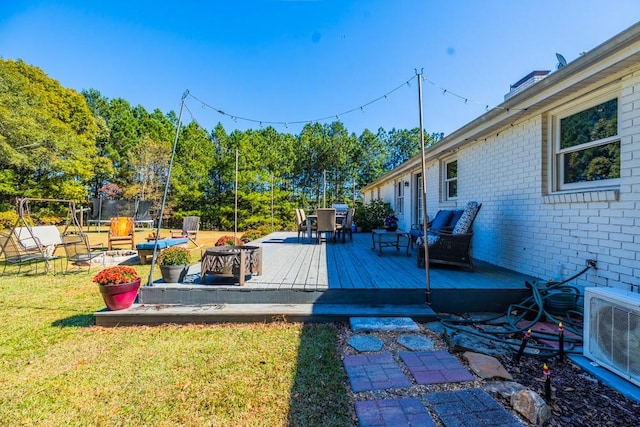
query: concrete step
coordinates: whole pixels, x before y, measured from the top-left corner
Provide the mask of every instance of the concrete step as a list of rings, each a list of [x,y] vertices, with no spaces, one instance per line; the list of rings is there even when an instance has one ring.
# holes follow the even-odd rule
[[[275,321],[298,322],[323,322],[346,321],[352,317],[410,317],[417,321],[429,321],[437,319],[436,313],[426,304],[397,305],[330,304],[258,304],[244,303],[242,304],[183,305],[151,304],[135,304],[129,309],[114,311],[103,310],[95,313],[96,325],[103,326],[146,325],[171,324],[205,324],[231,322],[271,322]]]

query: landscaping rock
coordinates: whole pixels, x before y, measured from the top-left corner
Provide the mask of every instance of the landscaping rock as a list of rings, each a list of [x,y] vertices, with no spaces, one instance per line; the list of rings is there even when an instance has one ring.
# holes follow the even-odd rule
[[[498,395],[504,399],[510,402],[511,400],[511,396],[516,393],[526,389],[523,385],[513,381],[489,381],[484,384],[484,389],[489,392]]]
[[[532,423],[540,427],[550,421],[552,417],[551,410],[542,397],[532,390],[526,389],[511,395],[511,404],[514,410],[515,410]]]
[[[479,376],[484,379],[488,379],[501,378],[509,380],[513,379],[512,375],[510,374],[496,358],[482,354],[468,351],[463,354],[463,356],[469,364],[470,368]]]
[[[445,329],[443,325],[439,322],[430,322],[426,324],[425,323],[425,327],[436,334],[441,337],[445,334]]]

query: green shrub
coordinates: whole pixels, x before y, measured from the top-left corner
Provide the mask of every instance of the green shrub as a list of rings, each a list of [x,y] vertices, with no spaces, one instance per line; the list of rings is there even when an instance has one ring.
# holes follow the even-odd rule
[[[365,205],[361,202],[356,202],[356,209],[354,217],[354,221],[358,227],[362,227],[363,231],[369,231],[373,229],[383,227],[385,219],[392,211],[389,203],[381,199],[376,199]]]
[[[240,238],[234,239],[233,235],[224,235],[219,238],[215,244],[215,246],[240,246],[244,244]]]
[[[250,229],[252,230],[248,230],[243,233],[241,239],[243,242],[247,242],[255,240],[260,238],[264,236],[264,235],[260,230],[254,229]]]
[[[0,212],[0,229],[9,229],[13,227],[17,222],[19,218],[19,217],[15,211],[3,211],[5,212]]]
[[[158,258],[158,263],[161,265],[187,265],[191,263],[191,252],[186,248],[175,246],[168,248],[161,252]]]

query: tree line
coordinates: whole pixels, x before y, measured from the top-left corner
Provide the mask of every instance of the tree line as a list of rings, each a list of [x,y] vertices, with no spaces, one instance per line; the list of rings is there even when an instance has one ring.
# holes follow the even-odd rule
[[[165,113],[156,108],[150,112],[140,105],[133,106],[123,98],[108,99],[95,88],[79,92],[64,87],[41,70],[20,60],[0,59],[0,212],[14,209],[16,198],[30,197],[71,199],[83,204],[93,197],[152,200],[154,213],[158,214],[168,172],[169,162],[178,122],[175,111]],[[420,144],[419,129],[364,130],[360,135],[350,133],[340,121],[329,123],[308,123],[297,135],[279,132],[272,127],[229,132],[219,123],[210,132],[193,120],[180,126],[165,213],[167,219],[196,214],[201,217],[204,229],[233,229],[235,212],[236,161],[237,180],[238,228],[242,230],[270,227],[277,229],[288,228],[292,221],[295,206],[309,209],[336,202],[351,201],[358,197],[357,190],[418,153]],[[436,143],[441,134],[425,135],[427,146]]]

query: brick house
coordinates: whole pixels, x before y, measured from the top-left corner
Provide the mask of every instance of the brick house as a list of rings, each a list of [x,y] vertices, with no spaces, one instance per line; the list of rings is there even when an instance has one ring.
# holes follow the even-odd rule
[[[537,81],[507,95],[504,102],[446,137],[426,150],[427,212],[431,219],[439,209],[462,207],[472,200],[482,203],[482,208],[474,224],[473,257],[516,271],[545,279],[569,277],[584,268],[588,259],[597,260],[597,270],[590,270],[575,282],[581,285],[599,285],[638,290],[640,283],[640,22],[541,79],[539,71],[531,74]],[[422,162],[419,154],[361,190],[365,203],[379,198],[391,203],[404,230],[422,221]]]

